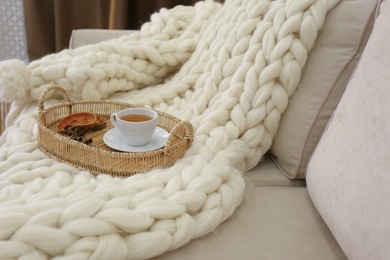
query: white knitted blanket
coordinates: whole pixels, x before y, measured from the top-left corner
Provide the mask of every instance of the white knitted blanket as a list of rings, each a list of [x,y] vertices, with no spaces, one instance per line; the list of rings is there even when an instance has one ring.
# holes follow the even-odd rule
[[[16,60],[0,62],[0,96],[3,100],[14,101],[7,121],[8,127],[0,142],[0,258],[45,259],[63,255],[67,259],[146,259],[180,247],[194,239],[207,234],[230,216],[242,201],[245,187],[244,172],[256,165],[269,148],[276,133],[281,115],[287,107],[289,98],[295,91],[308,55],[328,12],[340,0],[227,0],[223,5],[210,1],[200,2],[192,7],[177,7],[154,14],[139,32],[110,41],[53,54],[26,65]],[[126,178],[115,178],[105,174],[95,175],[49,158],[37,148],[37,100],[43,89],[52,84],[58,84],[67,90],[72,99],[113,99],[147,106],[170,113],[193,124],[195,133],[193,145],[175,165]],[[55,94],[44,104],[48,106],[62,100]]]

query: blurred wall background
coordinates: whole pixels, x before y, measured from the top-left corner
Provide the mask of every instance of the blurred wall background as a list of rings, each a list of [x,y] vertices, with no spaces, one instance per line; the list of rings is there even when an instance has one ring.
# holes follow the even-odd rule
[[[21,60],[26,63],[28,62],[28,55],[27,55],[24,16],[23,0],[1,0],[0,3],[0,61],[10,59],[17,59]]]

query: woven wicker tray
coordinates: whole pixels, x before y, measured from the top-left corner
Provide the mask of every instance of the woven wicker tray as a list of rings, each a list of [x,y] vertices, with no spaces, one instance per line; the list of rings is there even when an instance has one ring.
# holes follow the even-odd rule
[[[110,122],[109,118],[111,114],[126,108],[137,107],[141,107],[136,105],[121,102],[97,100],[93,101],[71,101],[67,93],[61,86],[51,86],[44,90],[40,97],[39,102],[38,131],[38,144],[41,150],[51,157],[63,162],[68,163],[80,169],[87,169],[94,173],[106,173],[114,176],[125,177],[157,168],[164,168],[173,165],[178,159],[183,157],[187,149],[191,146],[193,139],[193,128],[191,123],[179,119],[164,112],[156,111],[159,115],[158,126],[169,132],[169,136],[164,147],[156,150],[144,152],[123,152],[117,151],[109,147],[104,143],[103,138],[104,134],[113,127]],[[94,132],[88,133],[88,137],[93,139],[91,144],[87,145],[77,141],[73,140],[66,135],[58,133],[57,128],[58,122],[63,118],[71,114],[81,112],[89,112],[105,118],[107,122],[107,128]],[[53,90],[60,90],[63,94],[65,99],[64,103],[44,108],[44,101],[49,92]]]

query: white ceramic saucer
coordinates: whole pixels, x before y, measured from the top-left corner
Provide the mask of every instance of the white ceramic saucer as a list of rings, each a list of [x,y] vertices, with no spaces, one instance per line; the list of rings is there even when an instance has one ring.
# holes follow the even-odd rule
[[[143,152],[155,150],[160,148],[164,146],[170,134],[165,130],[159,127],[157,127],[150,141],[147,145],[138,147],[132,146],[127,145],[123,140],[118,131],[114,128],[105,133],[103,140],[105,144],[114,149],[119,151],[128,152]]]

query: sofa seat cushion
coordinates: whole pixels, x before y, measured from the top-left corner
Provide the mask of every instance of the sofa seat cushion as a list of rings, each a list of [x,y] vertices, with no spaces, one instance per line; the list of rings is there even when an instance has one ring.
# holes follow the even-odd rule
[[[328,260],[346,259],[345,256],[311,202],[306,188],[302,187],[254,187],[246,189],[244,201],[235,213],[210,234],[199,239],[194,240],[180,249],[169,252],[155,259],[166,260],[184,259],[188,260],[211,259],[299,259],[315,259]]]
[[[314,203],[347,256],[351,259],[390,259],[390,173],[390,111],[389,107],[390,87],[390,0],[384,0],[382,5],[371,36],[357,68],[347,87],[338,107],[309,164],[307,175],[307,186]]]

